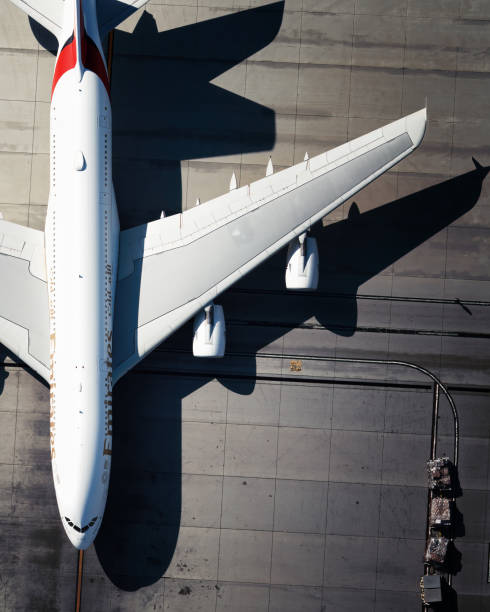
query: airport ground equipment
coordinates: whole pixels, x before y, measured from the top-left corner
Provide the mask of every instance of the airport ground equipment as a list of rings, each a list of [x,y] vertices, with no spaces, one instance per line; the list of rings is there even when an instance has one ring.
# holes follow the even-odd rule
[[[443,601],[442,596],[442,577],[437,574],[429,574],[421,577],[420,583],[421,589],[421,594],[423,605],[430,606],[433,604],[439,603]]]

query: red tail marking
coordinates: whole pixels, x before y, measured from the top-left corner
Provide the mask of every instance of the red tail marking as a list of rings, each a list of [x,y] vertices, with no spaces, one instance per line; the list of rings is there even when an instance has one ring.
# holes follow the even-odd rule
[[[87,36],[85,32],[82,38],[81,50],[82,54],[82,63],[86,69],[91,71],[98,75],[105,87],[109,96],[110,96],[110,85],[104,61],[98,48],[91,38]]]
[[[76,64],[76,47],[75,36],[73,33],[72,35],[65,44],[60,53],[56,63],[53,80],[51,96],[52,98],[57,83],[64,73],[74,68]]]
[[[91,38],[86,34],[83,17],[83,13],[81,10],[80,14],[81,56],[80,60],[85,69],[92,71],[100,78],[110,97],[110,85],[104,61],[97,46]],[[77,59],[76,54],[76,36],[74,31],[71,37],[67,40],[58,57],[54,74],[51,96],[52,98],[57,83],[63,74],[76,66]]]

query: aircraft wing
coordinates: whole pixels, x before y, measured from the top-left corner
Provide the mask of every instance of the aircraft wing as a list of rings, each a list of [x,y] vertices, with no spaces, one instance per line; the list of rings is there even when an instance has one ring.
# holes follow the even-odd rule
[[[56,36],[60,35],[63,25],[65,1],[61,0],[10,0],[17,6]]]
[[[218,295],[268,257],[288,243],[413,151],[420,143],[425,132],[426,110],[422,110],[336,148],[179,214],[123,231],[120,235],[119,264],[114,321],[114,382],[135,365],[166,338]]]
[[[49,380],[49,321],[47,285],[45,275],[44,233],[37,230],[0,220],[0,284],[1,288],[0,311],[0,342],[47,381]]]

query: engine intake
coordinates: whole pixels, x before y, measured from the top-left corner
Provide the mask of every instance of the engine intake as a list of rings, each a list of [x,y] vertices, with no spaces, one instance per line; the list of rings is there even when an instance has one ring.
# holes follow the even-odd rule
[[[195,316],[193,328],[194,329],[193,346],[193,355],[196,357],[221,358],[225,355],[226,334],[224,314],[222,305],[209,304]]]
[[[318,286],[319,276],[319,259],[317,242],[315,238],[307,236],[304,232],[296,239],[290,242],[287,255],[287,262],[285,278],[287,289],[301,291],[312,290],[316,290]]]

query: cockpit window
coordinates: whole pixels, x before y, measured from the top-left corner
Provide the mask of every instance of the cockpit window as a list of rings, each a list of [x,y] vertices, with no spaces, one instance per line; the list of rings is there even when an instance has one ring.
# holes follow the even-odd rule
[[[78,527],[80,526],[74,524],[67,516],[64,517],[68,524],[72,528],[79,533],[85,533],[88,529],[94,525],[97,520],[97,516],[91,519],[91,521],[86,525],[82,527]]]

